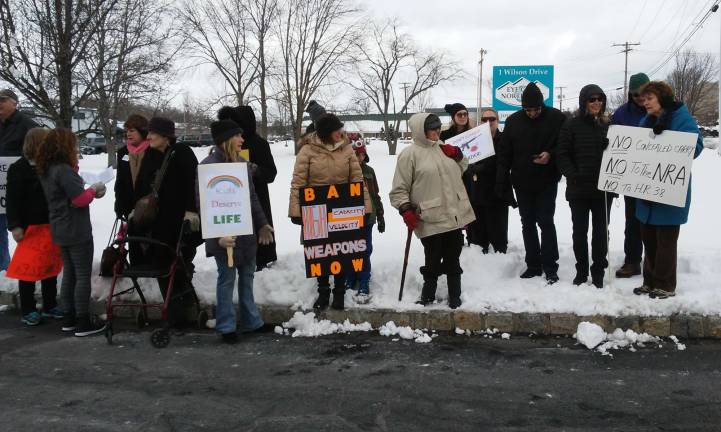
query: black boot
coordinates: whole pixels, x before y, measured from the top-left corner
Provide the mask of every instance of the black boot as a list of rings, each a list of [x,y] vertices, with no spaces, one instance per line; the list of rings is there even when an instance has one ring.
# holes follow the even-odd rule
[[[313,306],[314,309],[323,310],[327,309],[330,301],[330,286],[318,286],[318,297]]]
[[[341,286],[335,286],[333,290],[333,299],[331,305],[332,309],[339,310],[344,310],[344,301],[345,287]]]
[[[435,301],[435,297],[437,286],[437,276],[428,276],[424,275],[424,281],[420,300],[417,301],[416,304],[426,305],[431,304]]]
[[[604,287],[604,273],[602,272],[593,272],[592,275],[592,282],[595,287],[601,289]]]
[[[578,272],[573,280],[573,284],[578,286],[579,285],[586,283],[588,279],[588,275],[587,274],[579,273]]]
[[[447,275],[447,279],[449,300],[449,307],[452,309],[456,309],[461,306],[462,303],[460,298],[461,294],[461,274],[456,274],[454,275]]]

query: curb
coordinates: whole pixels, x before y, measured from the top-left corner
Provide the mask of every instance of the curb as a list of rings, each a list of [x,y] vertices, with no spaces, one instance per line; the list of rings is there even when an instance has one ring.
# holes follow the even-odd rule
[[[412,328],[443,331],[452,331],[458,328],[465,330],[478,331],[495,328],[500,332],[525,335],[532,334],[540,336],[573,336],[579,323],[585,321],[599,324],[608,334],[618,328],[647,333],[652,336],[665,337],[672,335],[682,338],[693,339],[721,339],[721,315],[675,314],[668,316],[640,316],[636,315],[622,316],[597,315],[583,316],[571,313],[527,313],[493,312],[485,313],[444,310],[416,311],[399,311],[388,309],[351,308],[343,311],[327,310],[316,314],[317,319],[340,323],[346,320],[356,324],[368,322],[376,329],[390,321],[399,326],[408,326]],[[279,325],[289,320],[298,311],[282,306],[257,305],[264,321],[269,324]],[[17,295],[0,291],[0,305],[10,305],[17,308],[18,302]],[[91,310],[95,313],[104,313],[105,302],[91,301]],[[115,314],[120,317],[131,317],[134,313],[129,309],[119,309]],[[213,316],[213,305],[204,305],[209,314]],[[151,318],[160,313],[152,308],[149,312]]]

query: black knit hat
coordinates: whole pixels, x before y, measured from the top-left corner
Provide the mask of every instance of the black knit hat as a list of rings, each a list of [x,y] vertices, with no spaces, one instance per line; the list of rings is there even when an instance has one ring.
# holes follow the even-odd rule
[[[315,101],[315,100],[311,100],[308,104],[306,111],[309,115],[312,122],[316,122],[323,114],[326,114],[326,109]]]
[[[541,91],[535,83],[532,82],[527,85],[522,94],[521,99],[523,108],[536,108],[540,107],[544,105],[544,99],[543,95]]]
[[[235,121],[225,119],[213,122],[210,125],[210,129],[213,140],[216,145],[220,145],[231,138],[236,135],[242,135],[243,131]]]
[[[467,109],[463,104],[459,103],[456,103],[452,104],[446,104],[444,107],[445,112],[446,112],[452,116],[450,117],[454,117],[456,113],[463,110],[467,111]]]
[[[439,129],[442,127],[442,123],[440,119],[437,115],[433,114],[429,114],[426,118],[424,122],[424,132],[430,130]]]
[[[318,135],[322,140],[326,140],[335,131],[342,129],[344,125],[337,116],[331,113],[327,113],[320,116],[315,122],[316,126],[316,130]]]
[[[169,119],[161,117],[154,117],[150,119],[148,126],[148,132],[152,132],[167,138],[175,138],[175,125],[173,121]]]

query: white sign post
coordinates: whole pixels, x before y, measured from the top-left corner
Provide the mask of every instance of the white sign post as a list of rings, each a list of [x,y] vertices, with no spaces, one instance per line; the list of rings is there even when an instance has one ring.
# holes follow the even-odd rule
[[[7,173],[10,165],[19,159],[19,157],[0,157],[0,214],[6,214],[6,209],[7,205],[6,201],[7,185]]]
[[[654,135],[652,129],[636,127],[612,125],[608,132],[609,145],[603,155],[598,189],[655,202],[681,207],[685,206],[691,174],[692,164],[698,136],[692,133],[672,131],[665,131],[659,135]]]
[[[495,151],[493,145],[493,141],[489,123],[484,123],[478,126],[446,140],[446,143],[459,147],[470,163],[474,163],[494,155]]]
[[[219,164],[206,164],[198,166],[198,181],[200,202],[201,224],[201,231],[203,239],[248,235],[253,234],[253,225],[250,198],[247,163],[221,163]]]

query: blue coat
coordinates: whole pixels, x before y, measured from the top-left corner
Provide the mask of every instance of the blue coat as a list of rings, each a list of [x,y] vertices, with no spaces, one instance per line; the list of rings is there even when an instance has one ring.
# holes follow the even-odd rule
[[[636,217],[642,223],[650,225],[667,226],[672,226],[684,224],[687,222],[691,199],[691,177],[689,177],[689,183],[687,197],[685,207],[679,207],[638,199],[636,206]],[[703,139],[697,125],[684,103],[674,107],[669,116],[665,114],[659,118],[658,123],[664,122],[668,122],[667,130],[695,133],[698,135],[694,157],[697,158],[703,149]],[[639,125],[643,127],[653,127],[655,119],[649,116],[645,116],[641,121]],[[664,119],[664,117],[670,117],[670,122],[668,118]]]
[[[613,114],[611,124],[629,126],[638,126],[640,122],[646,115],[646,111],[644,107],[637,105],[631,101],[628,102],[619,107]]]

